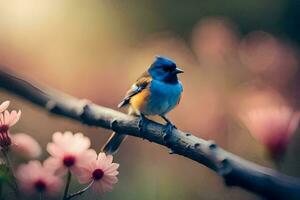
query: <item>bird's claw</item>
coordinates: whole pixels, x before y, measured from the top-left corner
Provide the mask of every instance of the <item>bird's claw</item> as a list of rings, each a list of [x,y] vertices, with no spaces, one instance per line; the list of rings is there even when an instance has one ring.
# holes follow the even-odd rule
[[[177,129],[177,128],[174,124],[170,123],[173,128],[173,129]]]
[[[142,121],[144,121],[141,117],[139,120],[138,128],[139,126],[139,131],[142,132],[143,128],[143,126],[144,122]]]
[[[147,118],[146,120],[145,116],[141,115],[139,120],[139,124],[138,125],[140,133],[144,133],[143,132],[146,122]]]
[[[169,122],[165,125],[164,132],[166,135],[166,136],[170,136],[171,135],[173,130],[176,129],[177,129],[177,127],[171,123]]]

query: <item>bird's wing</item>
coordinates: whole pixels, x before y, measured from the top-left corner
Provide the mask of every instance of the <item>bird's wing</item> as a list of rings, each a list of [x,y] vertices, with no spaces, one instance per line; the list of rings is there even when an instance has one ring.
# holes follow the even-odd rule
[[[124,106],[128,104],[129,104],[131,97],[139,93],[149,85],[152,79],[148,72],[146,72],[142,74],[142,76],[137,79],[137,80],[127,92],[124,98],[120,104],[118,106],[119,108]]]
[[[180,96],[178,100],[176,105],[178,105],[180,103],[182,96],[182,94],[180,94]]]

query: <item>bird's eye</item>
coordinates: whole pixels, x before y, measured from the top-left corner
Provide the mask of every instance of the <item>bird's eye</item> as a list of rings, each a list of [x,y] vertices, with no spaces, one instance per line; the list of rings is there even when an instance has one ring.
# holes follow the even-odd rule
[[[172,70],[170,67],[166,66],[164,66],[163,69],[165,72],[171,72]]]

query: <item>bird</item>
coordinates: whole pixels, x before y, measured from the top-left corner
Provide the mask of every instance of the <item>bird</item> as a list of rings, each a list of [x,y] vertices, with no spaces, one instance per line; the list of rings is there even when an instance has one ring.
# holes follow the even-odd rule
[[[170,132],[172,128],[176,128],[170,120],[168,119],[167,114],[179,104],[183,90],[182,84],[177,75],[184,72],[183,70],[178,67],[174,61],[169,58],[162,56],[157,56],[146,72],[143,73],[136,81],[127,92],[124,98],[118,106],[120,108],[127,106],[129,115],[140,116],[142,121],[148,116],[160,116],[166,123],[168,132]],[[114,131],[101,150],[107,154],[113,155],[118,151],[119,147],[126,137],[126,135],[115,132]]]

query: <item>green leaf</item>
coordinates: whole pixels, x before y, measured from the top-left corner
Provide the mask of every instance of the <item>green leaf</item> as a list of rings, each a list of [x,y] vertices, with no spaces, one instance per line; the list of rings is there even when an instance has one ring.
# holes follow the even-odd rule
[[[13,177],[9,171],[8,167],[4,164],[0,164],[0,183],[2,183],[9,182],[13,180]]]

